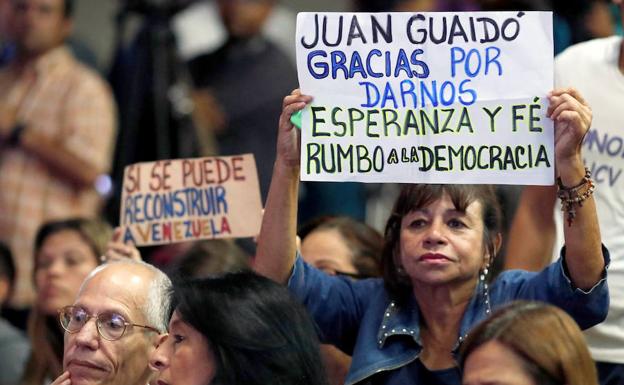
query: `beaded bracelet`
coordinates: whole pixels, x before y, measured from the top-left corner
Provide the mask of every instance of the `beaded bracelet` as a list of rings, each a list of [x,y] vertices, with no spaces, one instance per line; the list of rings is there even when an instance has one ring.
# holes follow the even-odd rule
[[[560,177],[557,178],[558,191],[557,194],[561,201],[562,211],[566,213],[568,226],[570,227],[576,215],[576,211],[575,206],[582,207],[584,201],[588,199],[593,193],[595,189],[595,185],[591,177],[591,171],[585,166],[585,175],[580,183],[572,187],[565,187],[562,182]],[[584,188],[586,188],[584,192],[579,192]]]

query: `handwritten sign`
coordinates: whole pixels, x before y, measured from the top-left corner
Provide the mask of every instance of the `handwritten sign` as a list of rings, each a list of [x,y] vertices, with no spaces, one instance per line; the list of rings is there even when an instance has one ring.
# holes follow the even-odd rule
[[[301,180],[336,181],[438,183],[554,184],[554,145],[552,121],[545,116],[548,105],[547,93],[553,88],[553,57],[552,16],[551,12],[437,13],[299,13],[297,21],[297,65],[301,92],[315,98],[302,114]]]
[[[120,219],[120,224],[124,230],[124,242],[130,240],[139,245],[153,245],[201,239],[256,236],[259,232],[262,215],[262,209],[255,161],[252,154],[235,156],[169,160],[134,164],[126,167],[124,173]]]

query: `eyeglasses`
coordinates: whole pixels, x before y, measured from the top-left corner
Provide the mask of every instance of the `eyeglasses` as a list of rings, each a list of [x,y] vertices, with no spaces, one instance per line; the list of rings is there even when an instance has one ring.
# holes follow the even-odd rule
[[[111,311],[106,311],[95,315],[91,315],[83,308],[79,306],[66,306],[58,311],[60,323],[64,330],[70,333],[78,333],[82,328],[91,318],[95,318],[97,331],[100,336],[105,339],[111,341],[120,339],[124,334],[128,326],[134,326],[144,328],[157,333],[161,332],[157,329],[150,326],[131,323],[126,321],[122,315]]]

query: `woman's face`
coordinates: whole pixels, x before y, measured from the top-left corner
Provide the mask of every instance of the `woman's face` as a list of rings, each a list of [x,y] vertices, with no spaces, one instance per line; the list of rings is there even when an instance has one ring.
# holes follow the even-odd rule
[[[51,315],[56,314],[57,309],[72,304],[84,279],[97,265],[97,257],[89,246],[77,232],[72,230],[62,230],[51,235],[46,238],[36,256],[35,279],[37,291],[37,307],[44,314]]]
[[[336,229],[322,229],[313,231],[304,238],[301,245],[301,253],[304,260],[313,266],[329,274],[334,275],[339,272],[346,273],[357,274],[358,272],[352,261],[352,252],[347,245],[344,239]]]
[[[487,259],[485,255],[483,242],[484,226],[482,216],[482,204],[477,201],[473,202],[467,207],[465,212],[458,211],[454,206],[449,196],[445,194],[438,200],[433,202],[427,206],[409,213],[403,217],[401,224],[399,261],[415,287],[422,285],[431,285],[435,286],[447,284],[464,283],[476,278]]]
[[[216,364],[213,354],[206,337],[181,319],[178,312],[174,310],[169,326],[169,335],[157,348],[150,357],[150,364],[153,369],[158,371],[157,385],[209,385],[216,375]]]
[[[491,384],[502,385],[538,385],[524,368],[522,358],[504,345],[496,341],[491,341],[484,344],[472,352],[465,361],[462,385],[487,385]]]

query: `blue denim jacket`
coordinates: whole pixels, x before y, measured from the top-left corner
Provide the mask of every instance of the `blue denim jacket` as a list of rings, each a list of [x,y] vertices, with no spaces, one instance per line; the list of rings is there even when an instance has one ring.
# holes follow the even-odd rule
[[[410,303],[400,307],[390,298],[381,279],[370,279],[355,281],[348,278],[329,276],[305,263],[298,254],[288,286],[290,291],[302,301],[318,325],[321,341],[333,344],[353,356],[352,364],[346,379],[347,385],[358,383],[410,384],[423,385],[413,374],[417,372],[413,366],[422,349],[419,326],[419,309],[413,297]],[[593,288],[586,292],[573,286],[564,269],[563,249],[559,260],[538,273],[515,270],[503,272],[489,287],[489,299],[492,310],[514,300],[537,300],[550,303],[567,311],[584,330],[604,320],[608,312],[609,298],[605,269],[603,277]],[[460,344],[470,329],[486,317],[485,288],[479,284],[463,317],[453,354],[456,355]],[[603,247],[605,266],[609,263],[609,252]],[[370,377],[383,372],[383,377]]]

